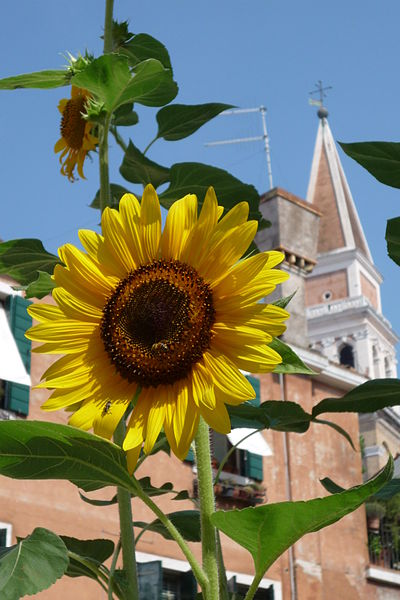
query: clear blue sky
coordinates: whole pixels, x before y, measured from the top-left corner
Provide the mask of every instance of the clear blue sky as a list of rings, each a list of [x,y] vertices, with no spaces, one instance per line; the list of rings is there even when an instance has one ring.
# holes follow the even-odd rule
[[[337,0],[333,3],[304,0],[201,0],[155,0],[151,1],[115,0],[115,17],[129,20],[131,31],[149,33],[167,45],[180,91],[176,101],[184,103],[224,102],[247,108],[266,104],[274,183],[305,198],[318,122],[314,108],[308,105],[309,92],[319,78],[332,87],[326,102],[330,114],[329,121],[335,138],[344,141],[383,140],[399,141],[398,105],[400,93],[398,25],[400,21],[400,3],[396,0],[380,3],[375,0]],[[51,252],[67,241],[75,242],[78,228],[96,228],[99,218],[98,213],[88,207],[98,188],[97,162],[84,164],[87,180],[71,184],[59,174],[58,158],[53,154],[53,147],[59,136],[58,100],[66,95],[67,89],[0,92],[1,186],[0,238],[39,237]],[[49,68],[60,68],[65,64],[66,51],[76,54],[87,49],[97,55],[101,54],[104,3],[100,0],[69,0],[65,2],[50,0],[20,0],[13,3],[2,3],[0,24],[0,77]],[[188,160],[201,161],[225,168],[262,192],[267,189],[266,161],[261,142],[220,148],[205,148],[204,143],[211,140],[261,135],[260,115],[242,117],[219,117],[184,142],[157,142],[149,152],[149,157],[165,165]],[[379,184],[365,171],[341,153],[344,167],[376,265],[385,278],[382,290],[384,314],[400,334],[400,318],[398,303],[400,270],[387,258],[384,234],[387,218],[400,215],[399,191]],[[155,133],[154,116],[157,109],[139,108],[141,125],[121,131],[142,149]],[[112,182],[125,183],[117,172],[122,156],[116,147],[112,149]]]

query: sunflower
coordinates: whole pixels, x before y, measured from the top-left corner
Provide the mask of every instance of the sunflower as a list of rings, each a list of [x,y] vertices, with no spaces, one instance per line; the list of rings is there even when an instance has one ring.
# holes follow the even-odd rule
[[[95,149],[98,143],[98,139],[92,135],[93,123],[84,119],[85,107],[86,102],[92,96],[85,90],[72,85],[70,99],[62,99],[59,103],[58,108],[62,116],[60,129],[61,137],[55,145],[54,149],[55,153],[62,151],[59,161],[62,165],[61,169],[61,173],[66,176],[71,181],[75,181],[74,172],[76,165],[79,176],[84,179],[83,168],[84,161],[88,152]]]
[[[283,308],[259,302],[289,275],[273,268],[283,260],[283,254],[275,251],[262,253],[240,260],[255,236],[257,221],[247,221],[249,208],[246,202],[239,203],[224,216],[212,188],[208,190],[199,215],[196,196],[188,195],[171,205],[162,233],[160,204],[155,189],[148,185],[140,202],[131,194],[123,195],[118,211],[106,207],[102,217],[102,235],[82,229],[79,234],[85,252],[67,243],[58,250],[63,265],[55,266],[53,296],[57,305],[30,305],[29,314],[40,322],[27,332],[27,338],[43,343],[35,351],[62,355],[43,375],[39,387],[54,390],[42,408],[49,411],[63,408],[74,411],[68,423],[109,439],[132,401],[136,399],[128,424],[123,447],[129,454],[131,466],[135,463],[143,445],[144,452],[149,454],[162,428],[174,453],[181,459],[185,458],[196,432],[200,416],[216,431],[226,435],[231,427],[226,404],[237,405],[256,396],[253,389],[241,370],[257,373],[271,372],[282,359],[268,344],[285,330],[284,320],[289,316]]]

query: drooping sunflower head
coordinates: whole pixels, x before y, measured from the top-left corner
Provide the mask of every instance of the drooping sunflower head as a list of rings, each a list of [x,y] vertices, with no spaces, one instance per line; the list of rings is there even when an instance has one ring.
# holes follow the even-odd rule
[[[67,99],[62,99],[59,103],[58,107],[62,116],[60,128],[61,137],[55,145],[54,149],[55,153],[61,152],[60,158],[61,168],[61,173],[66,176],[71,181],[75,180],[74,172],[76,167],[80,177],[85,178],[83,172],[83,164],[87,155],[91,150],[95,150],[99,140],[92,133],[94,124],[84,118],[85,110],[85,106],[91,95],[85,90],[72,85],[71,92],[71,98]]]
[[[258,223],[248,220],[248,205],[244,202],[237,205],[223,217],[213,189],[209,189],[199,214],[196,196],[189,195],[175,202],[170,209],[162,232],[160,205],[154,189],[148,185],[140,202],[129,193],[121,199],[119,211],[107,208],[102,215],[102,235],[86,230],[79,232],[84,251],[68,244],[59,249],[59,254],[64,266],[57,265],[54,274],[56,285],[53,295],[57,305],[32,305],[28,310],[40,323],[26,333],[29,338],[43,343],[37,351],[63,355],[43,375],[43,382],[38,385],[52,390],[52,395],[42,408],[46,410],[65,408],[73,411],[71,424],[110,438],[132,400],[137,398],[128,425],[124,446],[134,464],[143,446],[145,453],[150,452],[161,430],[165,432],[172,450],[181,459],[185,458],[202,416],[218,433],[230,432],[230,421],[226,406],[239,404],[256,396],[253,389],[241,370],[257,373],[271,372],[282,359],[269,345],[274,337],[283,333],[288,313],[279,307],[265,303],[265,298],[288,274],[273,268],[284,259],[280,252],[267,252],[241,259],[255,236]]]

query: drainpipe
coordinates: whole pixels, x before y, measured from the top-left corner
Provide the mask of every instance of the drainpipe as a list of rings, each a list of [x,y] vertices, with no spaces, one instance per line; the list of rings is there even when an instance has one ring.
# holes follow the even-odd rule
[[[290,475],[289,454],[289,437],[288,432],[283,432],[283,445],[284,457],[285,479],[285,488],[286,498],[288,501],[292,501],[291,481]],[[294,547],[292,546],[288,548],[290,584],[291,590],[291,600],[297,600],[297,590],[295,566]],[[285,388],[284,375],[280,373],[279,375],[279,379],[281,398],[284,402],[286,400],[285,393]]]

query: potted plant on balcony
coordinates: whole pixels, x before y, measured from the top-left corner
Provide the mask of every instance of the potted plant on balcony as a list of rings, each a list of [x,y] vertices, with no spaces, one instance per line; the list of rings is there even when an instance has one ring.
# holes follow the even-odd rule
[[[384,504],[379,501],[372,501],[366,503],[366,510],[368,529],[378,531],[380,525],[381,519],[385,516],[386,512],[386,508]]]

